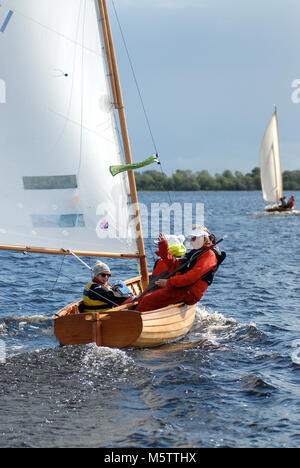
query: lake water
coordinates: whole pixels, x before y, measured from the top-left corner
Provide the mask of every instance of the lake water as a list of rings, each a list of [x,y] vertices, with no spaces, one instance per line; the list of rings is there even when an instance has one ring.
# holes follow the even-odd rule
[[[89,272],[74,259],[67,257],[62,265],[62,257],[6,252],[1,252],[0,291],[0,447],[99,447],[128,448],[277,447],[299,447],[300,443],[300,250],[300,211],[293,214],[266,214],[261,194],[257,192],[181,192],[170,194],[172,203],[204,203],[205,224],[219,237],[228,236],[221,245],[228,257],[217,274],[215,281],[198,305],[197,317],[191,333],[180,342],[152,349],[113,350],[92,345],[60,348],[54,336],[51,317],[61,307],[80,298],[84,284],[89,280]],[[135,276],[137,271],[136,261],[108,260],[115,279]],[[139,193],[140,202],[148,205],[152,202],[170,202],[169,193]],[[150,269],[155,259],[153,239],[145,239]],[[294,194],[298,203],[300,208],[300,192]]]

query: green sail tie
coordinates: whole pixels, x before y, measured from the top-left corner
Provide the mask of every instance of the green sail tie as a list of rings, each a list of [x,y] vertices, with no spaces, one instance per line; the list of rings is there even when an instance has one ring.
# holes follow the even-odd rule
[[[126,165],[124,165],[110,166],[109,169],[112,175],[114,176],[119,173],[126,171],[133,170],[149,165],[154,163],[158,163],[158,157],[154,155],[153,155],[143,161],[138,163],[134,163]]]

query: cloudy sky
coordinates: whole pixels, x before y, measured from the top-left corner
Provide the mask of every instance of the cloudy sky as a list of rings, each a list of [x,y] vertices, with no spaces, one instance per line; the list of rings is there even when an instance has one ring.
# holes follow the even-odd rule
[[[300,169],[300,101],[300,59],[300,0],[179,0],[113,0],[126,42],[164,171],[169,175],[177,169],[206,170],[213,174],[227,169],[247,172],[259,165],[259,148],[265,129],[273,111],[273,103],[277,104],[283,170]],[[148,131],[116,20],[112,0],[108,0],[116,46],[133,152],[133,160],[139,161],[154,153],[154,148]]]

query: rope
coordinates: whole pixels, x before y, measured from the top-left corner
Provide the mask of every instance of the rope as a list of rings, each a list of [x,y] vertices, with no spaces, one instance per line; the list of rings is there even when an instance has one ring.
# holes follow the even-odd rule
[[[92,271],[93,270],[90,266],[77,256],[74,252],[70,250],[69,252],[80,262],[88,269]]]
[[[119,18],[115,5],[114,0],[111,0],[116,18],[124,46],[128,59],[130,67],[132,71],[133,77],[137,90],[141,103],[142,108],[148,129],[158,161],[157,163],[160,167],[161,172],[164,176],[165,174],[163,170],[161,160],[160,162],[159,154],[154,136],[152,130],[149,118],[146,109],[140,88],[135,71],[127,45],[123,31]],[[172,204],[171,196],[169,190],[168,193],[170,204]]]
[[[158,152],[155,140],[152,132],[150,123],[144,103],[141,92],[136,75],[134,68],[133,63],[131,59],[123,31],[119,19],[114,2],[114,0],[111,0],[119,28],[122,38],[125,49],[128,59],[132,72],[135,83],[139,96],[146,121],[147,125],[154,148],[157,156],[158,156]]]
[[[57,285],[59,278],[61,274],[62,269],[64,261],[66,257],[66,255],[64,255],[62,259],[61,265],[57,276],[55,281],[54,282],[53,286],[50,292],[49,291],[49,295],[52,295],[54,291],[56,285]]]
[[[141,278],[142,278],[140,263],[138,261],[137,263],[138,273],[140,277]],[[143,285],[141,280],[140,278],[140,286],[142,292],[143,290]]]

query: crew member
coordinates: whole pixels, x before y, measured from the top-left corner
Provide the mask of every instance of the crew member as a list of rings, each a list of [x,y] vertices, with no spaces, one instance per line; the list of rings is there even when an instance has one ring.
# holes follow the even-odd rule
[[[214,275],[219,265],[225,258],[225,252],[222,256],[220,249],[216,246],[213,247],[208,229],[203,226],[195,226],[192,230],[190,236],[190,242],[192,249],[189,253],[179,260],[172,256],[169,251],[166,237],[161,233],[159,236],[159,254],[167,267],[169,273],[174,272],[175,275],[167,279],[159,279],[154,283],[160,288],[154,291],[150,291],[140,297],[138,300],[137,310],[142,311],[152,310],[165,307],[171,304],[175,304],[181,302],[191,305],[197,303],[202,297],[213,280]],[[175,273],[179,266],[183,267],[179,271]]]
[[[179,258],[186,254],[186,248],[184,245],[185,236],[181,235],[178,236],[174,235],[166,235],[165,237],[168,243],[169,253],[176,258]],[[162,258],[160,258],[155,262],[151,276],[151,279],[159,275],[167,270],[167,266],[164,262]],[[155,254],[160,257],[159,249]]]
[[[130,294],[129,290],[125,291],[126,285],[123,283],[123,292],[120,283],[115,287],[109,287],[109,280],[111,276],[110,268],[104,263],[100,261],[97,261],[93,269],[94,276],[93,280],[87,283],[84,289],[83,296],[84,312],[88,312],[93,311],[100,312],[122,304],[128,299],[132,299],[132,295]]]
[[[280,198],[280,203],[281,201],[280,207],[285,208],[287,207],[287,200],[285,196]]]
[[[292,209],[294,207],[295,203],[295,199],[293,195],[292,195],[286,205],[286,208]]]

